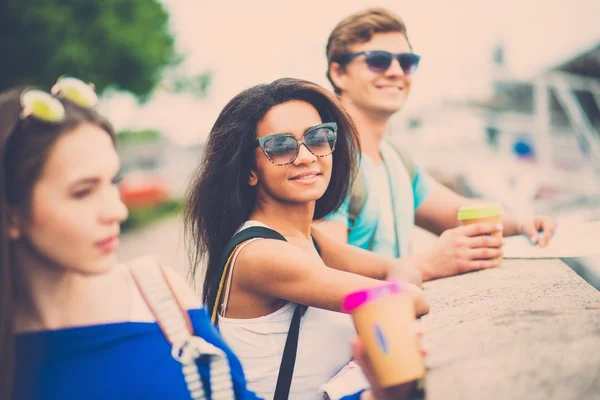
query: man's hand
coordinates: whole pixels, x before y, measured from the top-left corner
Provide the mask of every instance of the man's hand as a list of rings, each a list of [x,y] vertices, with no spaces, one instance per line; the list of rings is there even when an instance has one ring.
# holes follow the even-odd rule
[[[545,247],[553,235],[557,225],[555,219],[550,216],[533,216],[535,217],[530,217],[518,219],[516,225],[516,234],[523,234],[527,236],[532,244],[536,244],[541,247]]]
[[[428,280],[446,277],[468,272],[499,266],[501,262],[503,240],[489,235],[502,231],[502,224],[479,223],[449,229],[442,233],[431,252],[421,256],[415,256],[415,262],[423,274],[423,280]]]

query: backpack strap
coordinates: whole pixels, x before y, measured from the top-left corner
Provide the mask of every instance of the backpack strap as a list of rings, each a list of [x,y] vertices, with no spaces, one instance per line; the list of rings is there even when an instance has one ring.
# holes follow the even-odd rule
[[[400,158],[404,165],[411,179],[411,184],[414,180],[416,175],[416,168],[415,164],[414,159],[408,149],[402,145],[394,142],[388,141],[390,145],[396,152]]]
[[[227,277],[224,285],[218,310],[217,311],[218,316],[226,315],[230,299],[234,272],[234,268],[237,260],[244,247],[255,241],[262,240],[261,238],[252,238],[237,246],[232,254],[232,255],[227,273]],[[218,317],[215,322],[216,326],[219,320]]]
[[[256,238],[266,238],[286,241],[284,237],[274,230],[266,227],[258,226],[254,226],[242,230],[235,234],[226,245],[222,255],[221,262],[224,266],[211,315],[211,321],[216,325],[218,324],[217,317],[221,301],[221,296],[226,279],[233,257],[236,253],[238,247],[248,240]]]
[[[295,308],[286,340],[279,371],[274,396],[274,400],[288,400],[296,359],[301,318],[309,307],[297,304]],[[223,286],[227,276],[233,258],[236,253],[237,249],[249,240],[259,238],[272,239],[286,241],[285,237],[276,231],[267,227],[257,226],[253,226],[242,230],[234,235],[230,241],[226,246],[222,256],[222,260],[224,267],[212,314],[213,323],[217,323],[217,318]],[[316,242],[312,239],[318,252],[319,251]]]
[[[351,186],[348,219],[348,230],[349,232],[353,230],[356,224],[358,217],[362,211],[366,202],[367,194],[367,188],[363,171],[360,167]],[[396,143],[389,141],[387,142],[393,148],[400,158],[411,178],[411,182],[414,182],[416,171],[414,160],[406,148]],[[370,249],[372,249],[373,242],[373,238],[370,239]]]
[[[353,230],[356,224],[358,217],[362,211],[366,202],[367,193],[367,189],[364,175],[362,169],[359,168],[359,170],[356,174],[350,190],[350,196],[348,218],[348,231]]]
[[[163,268],[151,257],[143,257],[132,262],[129,267],[136,284],[165,337],[172,346],[171,354],[174,359],[181,363],[183,375],[192,399],[203,400],[208,398],[196,363],[200,357],[209,357],[210,379],[211,399],[231,399],[235,397],[228,358],[224,352],[220,349],[194,334],[190,318],[176,297],[167,279]]]

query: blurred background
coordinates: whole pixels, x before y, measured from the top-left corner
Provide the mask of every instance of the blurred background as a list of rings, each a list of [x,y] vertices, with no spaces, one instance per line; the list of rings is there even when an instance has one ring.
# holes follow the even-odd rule
[[[408,106],[392,120],[389,136],[411,148],[419,162],[437,179],[464,195],[500,200],[508,210],[519,213],[552,213],[561,221],[588,221],[600,218],[600,4],[595,0],[529,0],[472,0],[413,2],[352,0],[328,1],[307,0],[300,2],[268,0],[215,2],[184,0],[93,0],[79,1],[51,0],[4,0],[0,5],[0,90],[24,83],[49,88],[59,75],[72,75],[94,83],[101,96],[100,110],[111,119],[118,131],[124,178],[120,191],[132,214],[124,226],[121,255],[125,259],[153,252],[164,262],[185,273],[188,266],[182,242],[181,201],[193,170],[198,166],[205,139],[222,106],[239,91],[255,84],[287,76],[309,79],[328,88],[324,47],[329,33],[340,19],[360,9],[376,6],[389,8],[404,18],[414,50],[422,56],[420,69],[414,76]]]

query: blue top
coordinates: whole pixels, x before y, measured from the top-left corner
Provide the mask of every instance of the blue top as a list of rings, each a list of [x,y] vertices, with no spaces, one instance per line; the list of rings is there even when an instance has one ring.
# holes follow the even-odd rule
[[[413,163],[413,176],[409,175],[404,162],[396,149],[387,142],[383,140],[380,149],[384,162],[378,165],[363,155],[360,161],[360,172],[364,180],[366,193],[365,203],[352,227],[349,219],[350,201],[350,194],[346,198],[340,208],[327,216],[326,220],[341,223],[349,227],[348,238],[348,243],[361,248],[392,257],[406,256],[409,252],[410,237],[414,222],[414,213],[430,193],[429,176],[417,165]],[[399,244],[396,241],[396,231],[398,235]]]
[[[21,334],[16,335],[16,361],[14,399],[22,400],[107,399],[115,400],[124,399],[190,399],[190,395],[184,380],[181,365],[171,357],[171,347],[156,322],[124,322]],[[210,320],[204,308],[189,311],[195,335],[225,351],[229,360],[236,399],[257,399],[256,395],[248,391],[240,362],[224,342]],[[199,370],[208,396],[210,393],[208,364],[199,362]],[[344,398],[344,400],[360,399],[358,394]]]

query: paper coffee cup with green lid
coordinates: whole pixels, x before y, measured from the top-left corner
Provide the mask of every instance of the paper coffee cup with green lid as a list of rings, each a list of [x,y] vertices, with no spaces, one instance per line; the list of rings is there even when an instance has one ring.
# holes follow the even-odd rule
[[[459,209],[458,215],[458,219],[462,225],[469,225],[477,223],[481,223],[502,224],[503,207],[498,203],[485,203],[483,204],[464,206]],[[495,237],[502,238],[502,232],[499,231],[489,235]]]

